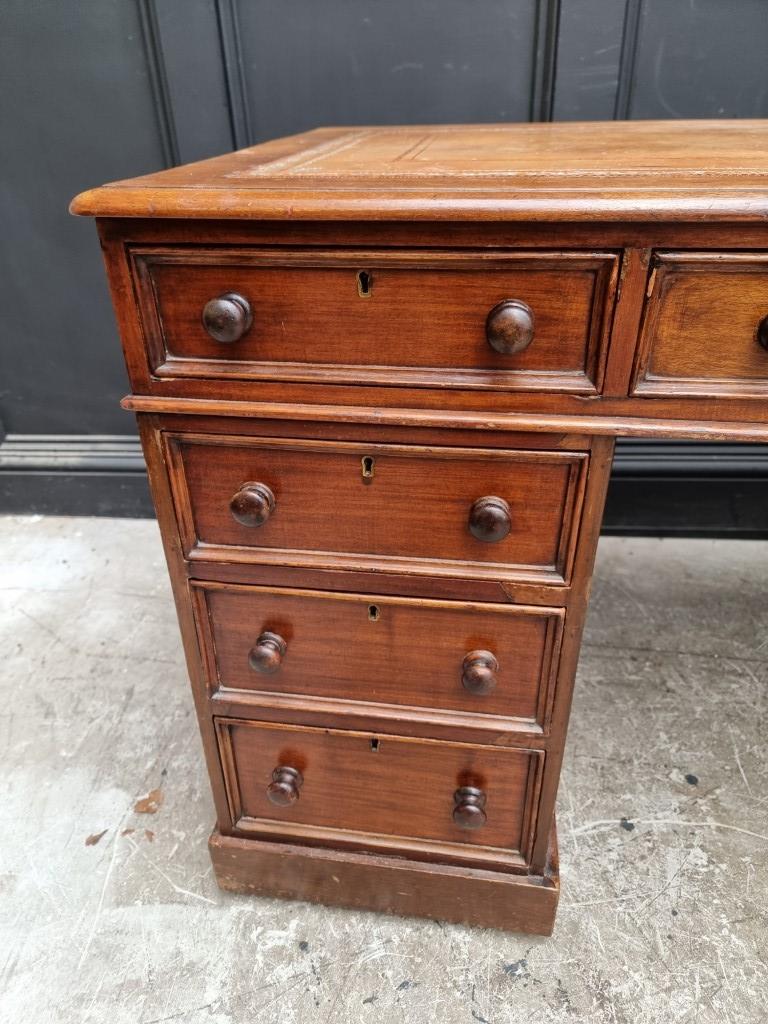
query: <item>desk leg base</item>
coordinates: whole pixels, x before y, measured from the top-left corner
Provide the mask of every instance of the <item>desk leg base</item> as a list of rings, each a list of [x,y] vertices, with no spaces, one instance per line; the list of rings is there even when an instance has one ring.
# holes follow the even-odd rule
[[[559,895],[556,833],[554,823],[550,835],[549,862],[544,876],[529,876],[417,861],[401,858],[225,836],[215,830],[208,841],[217,882],[222,890],[314,902],[336,906],[433,919],[523,933],[550,935],[553,929]]]

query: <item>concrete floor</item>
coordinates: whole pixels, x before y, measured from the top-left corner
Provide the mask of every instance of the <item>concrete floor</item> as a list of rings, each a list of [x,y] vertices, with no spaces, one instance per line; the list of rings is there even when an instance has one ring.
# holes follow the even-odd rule
[[[768,544],[745,542],[603,540],[559,803],[564,894],[554,938],[543,939],[221,894],[212,880],[206,845],[213,814],[156,526],[154,522],[30,517],[0,519],[2,704],[0,727],[0,1021],[17,1024],[295,1022],[570,1022],[652,1024],[659,1022],[764,1022],[768,985],[768,755],[765,748],[768,635],[766,631]]]

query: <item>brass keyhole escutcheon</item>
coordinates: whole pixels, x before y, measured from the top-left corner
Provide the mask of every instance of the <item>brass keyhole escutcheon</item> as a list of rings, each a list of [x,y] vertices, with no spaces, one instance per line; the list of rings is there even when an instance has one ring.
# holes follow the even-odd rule
[[[368,481],[372,480],[374,476],[375,459],[371,456],[364,456],[361,460],[361,471],[363,480]]]
[[[380,617],[381,612],[379,606],[374,604],[368,605],[368,617],[369,621],[374,622],[378,621]]]
[[[370,272],[363,270],[359,270],[356,275],[358,295],[362,298],[370,298],[372,293],[372,275]]]

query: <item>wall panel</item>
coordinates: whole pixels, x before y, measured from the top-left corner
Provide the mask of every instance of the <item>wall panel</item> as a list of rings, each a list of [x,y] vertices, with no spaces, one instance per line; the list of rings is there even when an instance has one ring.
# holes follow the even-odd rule
[[[768,115],[768,88],[763,59],[768,41],[768,0],[382,0],[78,0],[4,0],[0,5],[0,136],[3,140],[0,189],[0,309],[0,430],[13,434],[0,449],[0,509],[69,510],[135,514],[147,504],[137,443],[111,443],[113,435],[134,436],[134,421],[117,407],[127,385],[93,225],[67,215],[71,195],[103,181],[127,177],[321,124],[607,119],[614,117],[751,117]],[[704,463],[662,443],[644,446],[642,472],[620,441],[614,495],[628,495],[636,485],[648,499],[642,513],[634,497],[608,507],[617,529],[631,529],[633,514],[643,530],[674,521],[664,510],[665,493],[680,515],[680,480],[723,478],[744,466],[736,447]],[[748,532],[768,517],[757,513],[765,459],[759,455],[743,516],[709,509],[706,529]]]
[[[533,0],[485,0],[481,4],[458,0],[387,0],[336,0],[332,3],[319,3],[315,0],[260,0],[254,3],[242,0],[237,7],[241,52],[254,142],[322,124],[372,124],[528,120],[530,111],[535,69],[537,5]]]

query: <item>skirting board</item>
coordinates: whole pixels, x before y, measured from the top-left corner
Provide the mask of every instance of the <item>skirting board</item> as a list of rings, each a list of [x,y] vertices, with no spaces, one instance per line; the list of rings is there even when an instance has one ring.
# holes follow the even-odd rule
[[[768,537],[768,445],[753,445],[618,440],[603,528],[605,534],[758,538]],[[78,515],[146,518],[154,516],[140,445],[134,436],[46,435],[10,435],[0,445],[0,513]]]
[[[550,834],[549,865],[544,877],[534,877],[423,862],[402,858],[224,836],[215,829],[210,838],[209,849],[218,885],[225,891],[293,899],[404,916],[427,917],[442,921],[545,936],[552,933],[559,896],[559,873],[555,824]]]

